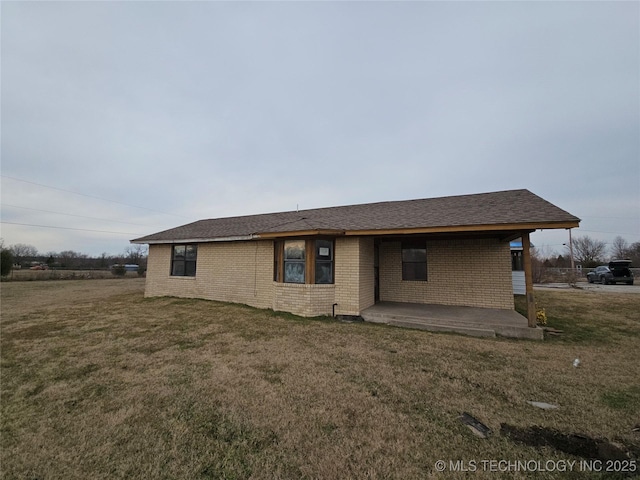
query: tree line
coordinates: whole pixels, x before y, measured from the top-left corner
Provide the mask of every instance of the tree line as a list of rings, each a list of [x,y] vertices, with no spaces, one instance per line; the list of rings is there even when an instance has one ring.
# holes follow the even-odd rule
[[[573,238],[573,257],[575,265],[580,265],[584,268],[593,268],[600,265],[605,264],[612,260],[620,260],[624,259],[632,261],[632,267],[640,267],[640,242],[636,242],[629,244],[622,236],[617,236],[610,245],[603,241],[597,240],[587,236]],[[555,268],[571,268],[571,250],[569,245],[565,245],[564,255],[546,251],[544,248],[540,249],[535,249],[534,256],[538,261],[542,262],[544,266]]]
[[[146,270],[147,253],[147,247],[142,245],[132,245],[128,247],[119,255],[111,255],[105,252],[98,256],[91,256],[70,250],[55,252],[40,253],[35,246],[20,243],[4,247],[4,243],[0,238],[0,251],[3,276],[6,268],[9,272],[12,265],[22,268],[29,268],[34,264],[46,265],[50,268],[73,269],[107,269],[116,264],[136,264]],[[594,239],[588,236],[583,236],[573,239],[573,257],[575,265],[580,265],[584,268],[592,268],[615,259],[626,259],[631,260],[632,266],[640,268],[640,242],[628,243],[622,236],[617,236],[609,247],[606,242]],[[532,252],[536,262],[546,267],[559,268],[571,268],[571,254],[569,245],[565,245],[564,255],[537,248]]]
[[[147,247],[142,245],[132,245],[126,248],[121,254],[111,255],[105,252],[98,256],[93,256],[70,250],[41,253],[32,245],[20,243],[7,246],[0,239],[0,249],[2,269],[2,275],[6,275],[12,268],[29,268],[35,265],[45,265],[50,268],[81,270],[92,270],[109,269],[115,264],[136,264],[146,271]]]

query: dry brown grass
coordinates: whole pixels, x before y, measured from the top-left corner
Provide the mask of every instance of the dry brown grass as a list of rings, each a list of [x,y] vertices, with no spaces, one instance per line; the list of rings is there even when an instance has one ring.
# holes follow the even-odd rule
[[[637,359],[640,330],[637,297],[542,291],[538,296],[553,324],[566,328],[566,336],[544,342],[472,338],[359,323],[340,323],[327,319],[308,319],[208,301],[169,298],[143,299],[143,279],[64,282],[2,283],[2,473],[4,478],[330,478],[436,478],[435,460],[563,460],[576,458],[548,447],[536,448],[515,443],[499,434],[501,422],[523,427],[538,425],[562,431],[612,439],[634,452],[640,440],[630,429],[640,420],[640,368]],[[466,410],[495,431],[487,441],[475,437],[456,418]],[[560,404],[558,410],[539,410],[525,403],[528,399]],[[472,478],[495,478],[496,473],[476,472]],[[556,478],[558,473],[539,473],[538,478]],[[578,356],[584,363],[576,370],[571,363]],[[512,478],[532,478],[522,472]]]
[[[114,279],[118,278],[109,270],[60,270],[56,269],[42,270],[18,269],[13,269],[8,276],[1,279],[4,281],[28,281],[63,280],[101,279]],[[138,272],[126,272],[125,275],[128,279],[138,277]]]

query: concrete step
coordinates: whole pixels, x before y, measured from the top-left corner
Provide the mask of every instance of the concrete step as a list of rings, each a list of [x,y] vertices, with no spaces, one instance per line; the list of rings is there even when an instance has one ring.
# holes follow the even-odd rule
[[[467,322],[452,318],[428,318],[397,314],[367,312],[363,312],[362,316],[365,321],[430,331],[443,332],[453,332],[472,336],[485,337],[496,337],[497,335],[509,337],[536,339],[543,339],[543,330],[539,328],[532,328],[515,325],[493,324],[489,323],[483,324],[476,322]]]
[[[403,327],[430,331],[445,332],[452,332],[481,337],[496,337],[496,331],[490,328],[480,328],[476,325],[472,325],[453,322],[446,322],[434,320],[427,320],[423,318],[399,315],[381,314],[364,314],[363,317],[365,321]]]

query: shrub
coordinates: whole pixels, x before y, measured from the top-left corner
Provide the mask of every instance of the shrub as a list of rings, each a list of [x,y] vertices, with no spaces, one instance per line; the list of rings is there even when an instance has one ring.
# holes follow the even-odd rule
[[[125,276],[126,272],[125,266],[123,265],[115,265],[111,268],[112,274],[118,276]]]
[[[547,324],[547,319],[546,312],[544,308],[537,308],[536,311],[536,315],[537,323],[542,326],[546,326]]]
[[[1,276],[7,276],[11,271],[12,266],[13,262],[13,256],[10,250],[3,248],[0,253],[0,272]]]

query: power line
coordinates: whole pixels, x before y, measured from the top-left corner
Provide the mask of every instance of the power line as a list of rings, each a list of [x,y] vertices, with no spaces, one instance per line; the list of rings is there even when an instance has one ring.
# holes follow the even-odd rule
[[[4,221],[0,221],[0,223],[5,224],[25,226],[45,228],[62,229],[66,230],[70,230],[90,232],[105,233],[121,235],[142,235],[138,233],[124,232],[118,232],[98,230],[88,229],[73,228],[69,227],[64,227],[45,225],[30,224],[13,222]]]
[[[582,218],[591,218],[610,219],[617,219],[630,220],[634,220],[638,218],[637,216],[633,217],[627,217],[607,216],[582,216]]]
[[[624,235],[639,236],[639,234],[638,233],[620,232],[612,232],[600,231],[588,230],[580,228],[579,227],[579,232],[601,233],[602,233],[618,235]]]
[[[42,212],[73,217],[89,219],[109,222],[125,224],[139,226],[151,226],[147,225],[143,225],[136,223],[119,221],[88,216],[73,214],[52,211],[34,208],[29,207],[25,207],[3,203],[2,206],[8,207]]]
[[[108,199],[101,197],[64,189],[47,185],[18,178],[10,176],[4,175],[0,175],[0,177],[10,179],[16,181],[51,189],[64,192],[86,197],[90,198],[99,199],[99,200],[122,205],[129,207],[141,209],[158,213],[165,215],[178,217],[183,218],[190,218],[180,215],[163,212],[158,210],[140,206],[128,204],[126,203]]]

